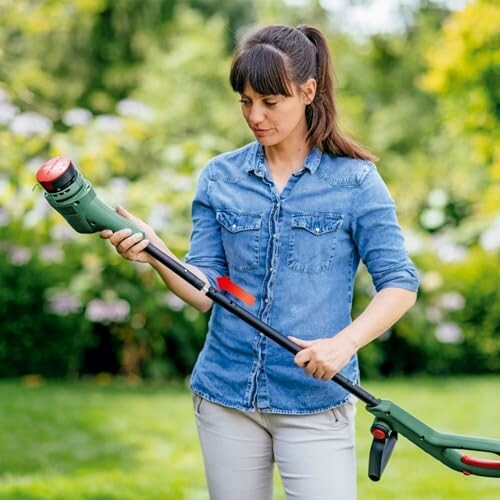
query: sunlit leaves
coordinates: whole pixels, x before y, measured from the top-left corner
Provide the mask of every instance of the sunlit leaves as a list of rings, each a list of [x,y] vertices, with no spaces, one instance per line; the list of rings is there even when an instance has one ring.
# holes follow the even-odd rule
[[[430,68],[421,80],[422,86],[440,97],[440,111],[452,140],[466,140],[484,171],[485,190],[482,196],[481,212],[487,215],[500,211],[499,180],[500,149],[498,145],[500,140],[500,4],[490,0],[477,0],[462,10],[453,14],[443,28],[442,34],[438,44],[428,54]]]

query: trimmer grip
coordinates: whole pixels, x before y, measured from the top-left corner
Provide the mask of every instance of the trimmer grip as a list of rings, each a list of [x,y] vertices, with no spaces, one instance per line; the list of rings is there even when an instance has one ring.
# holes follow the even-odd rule
[[[484,450],[484,446],[480,446],[477,448],[446,448],[442,451],[443,461],[449,466],[466,475],[477,475],[487,477],[493,477],[500,478],[500,460],[494,460],[470,456],[469,454],[462,454],[462,450],[469,451],[485,451],[498,454],[498,450]]]
[[[397,442],[397,432],[393,431],[387,424],[376,419],[370,429],[373,436],[373,440],[371,446],[369,455],[368,474],[369,478],[373,481],[379,481],[384,470],[392,454],[394,447]]]
[[[463,455],[461,458],[461,462],[467,465],[474,466],[484,469],[498,469],[500,474],[500,460],[495,460],[485,459]]]

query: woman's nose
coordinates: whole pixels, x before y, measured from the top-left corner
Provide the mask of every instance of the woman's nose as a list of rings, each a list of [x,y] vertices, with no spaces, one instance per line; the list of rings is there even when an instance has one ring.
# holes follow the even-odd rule
[[[254,104],[253,104],[248,111],[247,115],[247,119],[250,124],[255,125],[259,124],[260,123],[264,120],[264,111],[261,106]]]

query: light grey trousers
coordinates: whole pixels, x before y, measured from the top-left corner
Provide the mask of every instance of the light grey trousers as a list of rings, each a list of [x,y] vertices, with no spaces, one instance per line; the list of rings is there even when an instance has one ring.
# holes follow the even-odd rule
[[[193,406],[204,459],[206,477],[211,500],[273,500],[273,462],[277,464],[287,500],[356,500],[356,478],[354,421],[355,413],[355,403],[351,401],[340,407],[314,415],[284,415],[256,412],[246,412],[224,407],[193,395]]]

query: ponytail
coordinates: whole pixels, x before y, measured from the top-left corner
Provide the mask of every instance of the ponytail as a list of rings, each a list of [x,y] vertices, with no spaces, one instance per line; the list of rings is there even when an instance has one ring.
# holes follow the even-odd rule
[[[366,160],[374,161],[375,157],[368,151],[341,133],[337,120],[337,109],[334,90],[334,73],[331,61],[331,57],[327,42],[321,31],[314,27],[300,24],[297,29],[302,32],[315,47],[316,57],[316,72],[314,76],[317,84],[316,94],[311,104],[306,107],[306,119],[308,130],[308,139],[310,144],[314,145],[327,152],[337,155]]]

